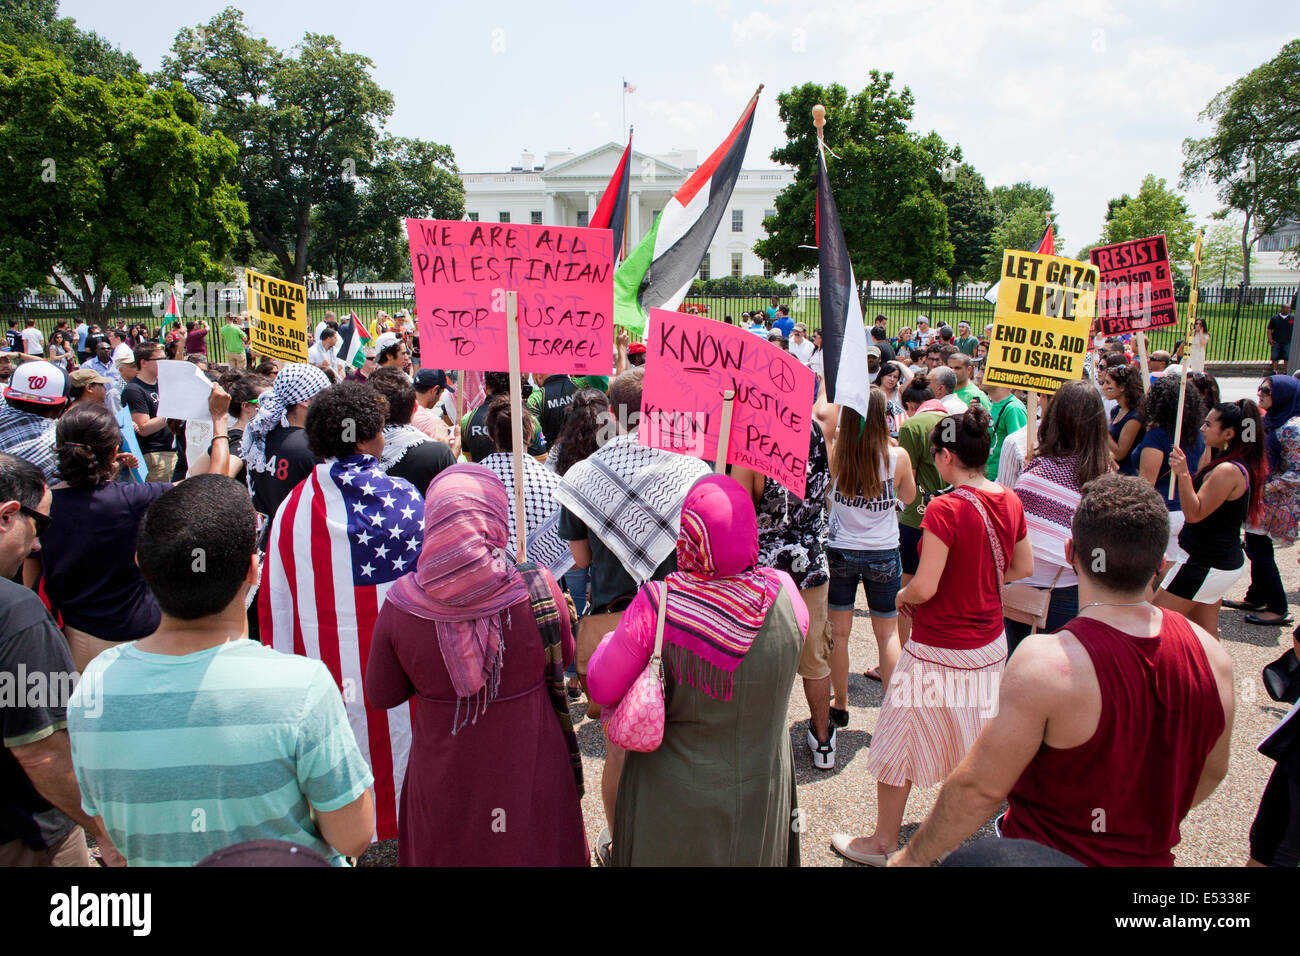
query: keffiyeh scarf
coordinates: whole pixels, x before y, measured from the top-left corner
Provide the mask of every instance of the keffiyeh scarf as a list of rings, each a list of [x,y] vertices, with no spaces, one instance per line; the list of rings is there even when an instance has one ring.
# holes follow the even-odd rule
[[[380,460],[380,467],[386,472],[399,463],[410,449],[431,439],[418,429],[410,425],[390,425],[383,428],[384,445]]]
[[[547,469],[530,456],[524,455],[524,498],[527,559],[550,571],[558,579],[573,567],[573,556],[567,542],[560,538],[558,531],[560,515],[557,493],[561,480],[557,474]],[[509,499],[509,539],[505,549],[515,558],[516,527],[513,454],[506,452],[498,452],[486,457],[481,464],[495,472],[507,490]]]
[[[286,366],[276,377],[272,390],[260,399],[258,413],[246,426],[239,454],[247,467],[255,473],[270,470],[265,448],[266,438],[275,428],[289,425],[284,413],[294,405],[309,401],[317,394],[330,386],[329,378],[321,368],[301,363],[293,363]]]
[[[691,485],[711,470],[699,459],[638,445],[635,434],[615,438],[567,472],[555,491],[555,499],[585,524],[615,556],[636,582],[646,582],[676,547],[683,502]]]

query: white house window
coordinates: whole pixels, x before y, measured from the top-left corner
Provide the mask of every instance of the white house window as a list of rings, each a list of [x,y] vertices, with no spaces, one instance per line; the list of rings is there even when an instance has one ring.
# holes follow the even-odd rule
[[[499,212],[499,222],[504,223],[511,223],[511,215],[509,211]]]
[[[589,223],[589,214],[587,210],[577,210],[577,227],[587,227]]]
[[[708,281],[710,278],[710,255],[706,254],[702,261],[699,273],[699,279],[703,281]]]
[[[479,212],[468,212],[467,215],[468,220],[475,222],[479,221]]]
[[[731,276],[735,278],[742,278],[743,268],[743,253],[731,253]]]
[[[735,209],[732,212],[732,232],[743,232],[743,210]]]
[[[763,275],[766,280],[772,278],[773,273],[771,264],[764,260],[763,267]]]
[[[771,208],[764,211],[764,219],[775,218],[778,212],[773,208]]]
[[[531,211],[530,214],[531,224],[536,225],[542,224],[542,212],[538,210],[536,211]]]

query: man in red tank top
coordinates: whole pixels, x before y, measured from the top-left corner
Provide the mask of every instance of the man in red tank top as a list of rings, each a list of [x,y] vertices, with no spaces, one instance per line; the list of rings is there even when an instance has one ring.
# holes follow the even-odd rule
[[[1159,495],[1141,479],[1110,474],[1087,485],[1075,515],[1066,555],[1079,577],[1079,615],[1058,633],[1029,636],[1009,660],[1001,682],[998,712],[944,784],[933,812],[889,865],[925,865],[950,852],[994,814],[1005,798],[1010,806],[1000,826],[1003,836],[1034,840],[1090,865],[1171,866],[1182,818],[1213,791],[1227,772],[1233,711],[1231,659],[1214,638],[1176,612],[1158,609],[1144,599],[1160,563],[1167,537],[1168,515]]]

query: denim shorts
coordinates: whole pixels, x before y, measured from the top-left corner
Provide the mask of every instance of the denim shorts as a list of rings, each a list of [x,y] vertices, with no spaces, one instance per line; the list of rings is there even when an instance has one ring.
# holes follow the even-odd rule
[[[901,566],[899,550],[878,551],[844,550],[828,547],[826,551],[830,570],[830,584],[828,594],[828,611],[852,611],[855,605],[858,582],[862,582],[872,617],[889,618],[897,616],[895,598],[901,586]]]

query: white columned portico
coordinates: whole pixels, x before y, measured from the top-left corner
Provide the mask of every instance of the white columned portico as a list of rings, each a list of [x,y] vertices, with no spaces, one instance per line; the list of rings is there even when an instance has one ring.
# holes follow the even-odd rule
[[[629,252],[641,238],[640,217],[640,190],[629,190],[628,217],[626,232],[627,236],[626,244]]]
[[[562,225],[559,205],[556,194],[554,190],[547,190],[545,193],[545,223],[552,225]]]
[[[588,223],[593,218],[596,211],[599,199],[597,192],[589,189],[586,193],[587,201]]]

